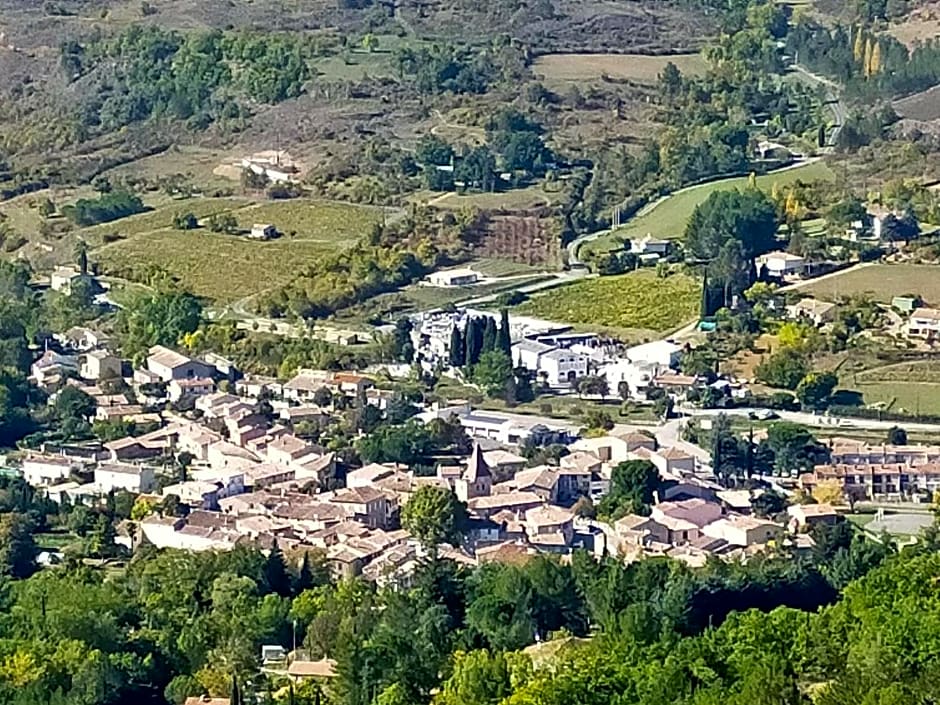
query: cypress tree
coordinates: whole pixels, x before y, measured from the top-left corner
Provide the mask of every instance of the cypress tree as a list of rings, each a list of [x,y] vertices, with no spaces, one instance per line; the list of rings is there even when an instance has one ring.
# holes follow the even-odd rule
[[[495,319],[491,316],[487,316],[485,322],[483,332],[481,353],[491,352],[496,349],[498,333]]]
[[[498,343],[497,347],[511,357],[511,334],[510,330],[509,317],[507,309],[502,309],[500,313],[501,317],[500,325],[498,335]]]
[[[700,314],[701,318],[707,318],[710,314],[710,307],[709,284],[707,271],[706,270],[703,276],[702,293],[700,308]]]
[[[484,328],[483,323],[479,318],[471,318],[468,322],[465,335],[467,352],[465,363],[466,366],[474,365],[478,362],[483,349]]]
[[[449,362],[452,367],[463,367],[466,360],[466,347],[463,335],[459,327],[455,325],[452,330],[450,343],[449,356]]]
[[[236,677],[233,672],[232,681],[232,692],[230,701],[231,705],[243,705],[241,695],[237,681]]]
[[[470,318],[467,322],[464,331],[464,341],[465,345],[464,364],[467,368],[473,364],[474,346],[474,319]]]
[[[271,548],[263,569],[265,580],[269,589],[281,596],[289,596],[291,591],[291,582],[287,571],[286,564],[282,553],[276,544]]]
[[[293,591],[295,595],[299,595],[300,593],[313,587],[313,576],[310,567],[308,553],[304,552],[301,564],[294,587]]]

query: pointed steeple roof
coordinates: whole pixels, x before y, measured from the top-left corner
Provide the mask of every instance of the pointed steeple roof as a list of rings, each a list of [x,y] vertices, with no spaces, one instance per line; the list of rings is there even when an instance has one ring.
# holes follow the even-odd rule
[[[475,482],[479,479],[492,477],[491,472],[489,467],[483,458],[481,447],[478,443],[474,443],[474,446],[467,464],[467,468],[464,474],[464,478],[469,482]]]

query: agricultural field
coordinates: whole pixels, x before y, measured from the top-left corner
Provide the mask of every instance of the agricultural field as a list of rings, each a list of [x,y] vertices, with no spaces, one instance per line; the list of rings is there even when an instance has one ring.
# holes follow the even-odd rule
[[[638,238],[650,234],[657,238],[674,239],[682,237],[687,223],[697,205],[703,202],[715,191],[747,187],[749,177],[736,177],[711,182],[683,189],[654,203],[643,209],[622,227],[584,246],[588,251],[608,251],[619,248],[622,240]],[[821,160],[757,177],[757,183],[760,188],[769,191],[774,185],[783,186],[799,180],[808,181],[833,178],[833,173]]]
[[[99,263],[103,272],[131,280],[146,282],[154,270],[166,270],[179,277],[183,286],[213,302],[226,303],[287,283],[304,265],[323,255],[354,243],[382,216],[378,209],[304,199],[259,203],[238,199],[191,199],[158,208],[150,212],[87,229],[82,233],[92,244],[105,243],[91,252],[92,260]],[[285,235],[275,240],[266,242],[252,241],[238,235],[213,233],[204,228],[188,231],[176,231],[172,226],[174,214],[192,212],[200,218],[223,212],[234,214],[241,228],[250,228],[254,222],[271,222]],[[116,233],[120,239],[105,242],[108,233]]]
[[[892,103],[894,110],[904,118],[921,121],[931,121],[940,120],[940,85]]]
[[[612,79],[627,79],[645,83],[655,83],[660,73],[667,63],[671,62],[684,74],[693,76],[703,74],[707,65],[701,54],[695,53],[656,56],[633,54],[592,54],[551,54],[539,57],[534,63],[533,70],[536,75],[543,77],[547,85],[554,85],[599,80],[608,77]]]
[[[800,287],[800,290],[817,298],[832,300],[859,294],[868,294],[877,301],[888,304],[894,296],[911,293],[919,295],[929,304],[940,304],[940,270],[937,266],[910,264],[874,264],[854,268],[843,273],[832,275]]]
[[[699,280],[677,273],[661,279],[650,269],[622,275],[587,279],[553,289],[535,296],[515,309],[517,313],[567,323],[578,324],[586,328],[603,328],[633,340],[648,339],[676,328],[695,319],[699,310],[701,289]]]

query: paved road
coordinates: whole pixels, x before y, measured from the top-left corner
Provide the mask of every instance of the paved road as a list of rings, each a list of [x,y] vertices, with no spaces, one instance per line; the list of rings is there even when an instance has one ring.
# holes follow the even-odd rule
[[[825,77],[811,72],[795,63],[791,68],[810,82],[823,87],[827,93],[827,104],[833,115],[833,128],[828,138],[826,150],[830,152],[835,148],[840,134],[845,124],[847,116],[847,108],[841,99],[842,87],[835,82]]]
[[[807,412],[797,412],[779,411],[779,419],[810,426],[839,429],[887,430],[893,427],[900,426],[909,431],[940,434],[940,424],[842,417],[815,414]],[[681,407],[680,412],[695,417],[709,417],[721,415],[748,417],[752,412],[762,411],[754,408],[723,409],[699,409],[688,407]]]

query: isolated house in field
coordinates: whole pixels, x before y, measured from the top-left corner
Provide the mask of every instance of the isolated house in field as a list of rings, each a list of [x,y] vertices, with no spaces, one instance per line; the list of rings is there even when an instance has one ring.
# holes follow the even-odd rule
[[[267,240],[275,238],[277,235],[277,230],[273,224],[253,224],[249,234],[249,238],[260,240]]]
[[[454,287],[471,285],[477,283],[480,279],[479,274],[471,269],[459,269],[445,270],[432,273],[427,278],[431,285],[441,287]]]
[[[630,242],[630,251],[635,254],[640,255],[650,255],[665,256],[668,252],[670,244],[668,240],[654,238],[648,233],[645,237]]]

